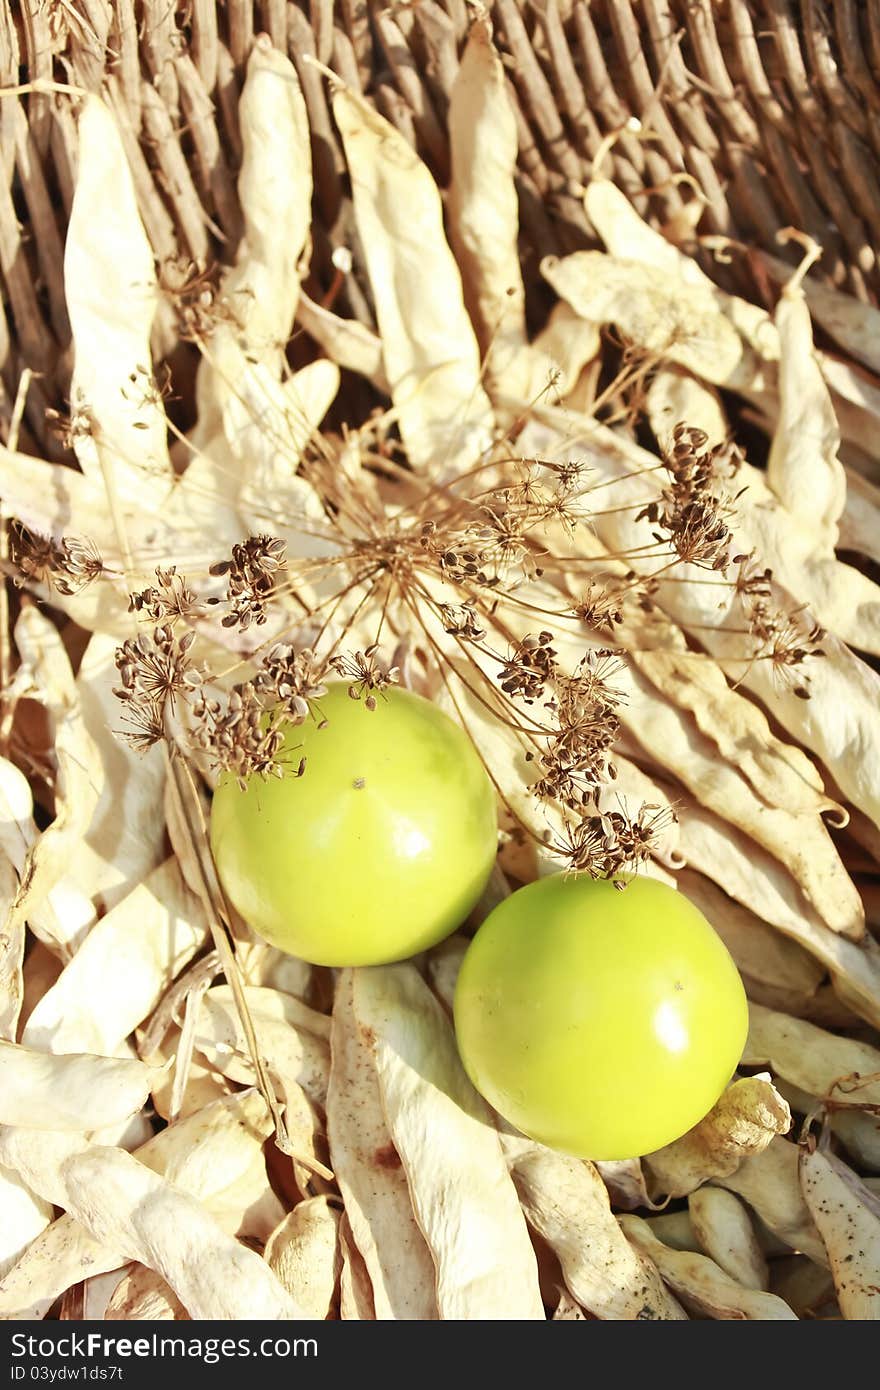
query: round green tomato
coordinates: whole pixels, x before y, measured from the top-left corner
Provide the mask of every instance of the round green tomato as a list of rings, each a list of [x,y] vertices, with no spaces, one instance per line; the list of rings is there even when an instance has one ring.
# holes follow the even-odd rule
[[[289,729],[279,759],[293,769],[281,779],[252,777],[243,791],[232,776],[223,776],[215,792],[211,818],[211,848],[225,892],[246,921],[269,942],[312,963],[327,965],[372,965],[399,960],[432,945],[458,927],[478,899],[490,874],[497,848],[495,791],[473,746],[463,730],[427,700],[395,687],[371,710],[349,696],[345,683],[333,683],[318,704],[325,726],[313,720]],[[302,778],[292,774],[303,756],[307,764]]]
[[[455,1027],[462,1061],[474,1085],[506,1119],[530,1137],[575,1156],[603,1160],[629,1159],[656,1150],[686,1132],[706,1114],[724,1089],[740,1059],[748,1028],[747,1002],[738,972],[722,941],[695,906],[675,890],[648,878],[632,878],[624,889],[581,875],[557,875],[535,882],[504,900],[482,924],[464,956],[454,1000]]]

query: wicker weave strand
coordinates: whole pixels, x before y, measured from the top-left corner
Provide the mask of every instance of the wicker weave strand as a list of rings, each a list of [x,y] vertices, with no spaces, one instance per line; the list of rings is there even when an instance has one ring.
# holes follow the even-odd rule
[[[808,232],[824,246],[823,269],[832,281],[863,299],[875,300],[880,286],[873,229],[880,215],[880,0],[496,0],[491,9],[520,133],[519,190],[528,275],[541,255],[592,244],[578,191],[608,133],[620,132],[606,167],[644,215],[681,236],[691,231],[701,209],[698,231],[779,252],[775,234],[788,224]],[[160,262],[184,255],[200,263],[232,258],[242,228],[234,181],[241,150],[236,111],[243,71],[255,34],[264,31],[297,65],[309,111],[316,180],[313,292],[320,294],[332,278],[332,251],[355,240],[344,167],[320,73],[304,59],[311,54],[365,94],[417,147],[441,183],[448,177],[447,105],[468,23],[466,0],[419,0],[386,6],[373,0],[195,0],[174,4],[172,0],[0,0],[0,84],[54,81],[105,92],[117,113],[132,167],[144,221]],[[8,413],[16,379],[25,365],[41,374],[27,402],[31,433],[45,448],[45,407],[62,404],[67,379],[69,335],[61,277],[62,249],[76,160],[75,116],[70,95],[34,90],[0,100],[0,261],[4,313],[0,317],[0,418]],[[746,260],[727,271],[705,256],[705,267],[720,278],[733,276],[754,296],[764,285],[757,264]],[[370,321],[369,291],[351,276],[340,309]]]

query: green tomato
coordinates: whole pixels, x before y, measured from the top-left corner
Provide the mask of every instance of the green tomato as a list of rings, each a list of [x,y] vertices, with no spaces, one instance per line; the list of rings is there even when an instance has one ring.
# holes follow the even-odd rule
[[[748,1029],[747,999],[736,967],[721,940],[695,906],[674,889],[647,878],[631,879],[623,890],[583,875],[559,875],[532,883],[504,900],[482,924],[464,956],[454,1000],[455,1027],[462,1061],[474,1085],[502,1116],[530,1137],[578,1157],[613,1160],[636,1157],[664,1146],[694,1126],[718,1099],[740,1060]]]
[[[461,924],[478,899],[491,872],[498,844],[494,789],[472,744],[462,729],[427,700],[394,687],[370,710],[341,683],[332,683],[318,705],[326,726],[313,720],[289,729],[279,759],[294,770],[305,756],[306,768],[303,777],[251,778],[244,791],[230,775],[222,777],[215,792],[211,818],[211,845],[220,879],[230,900],[253,929],[280,949],[320,965],[370,965],[400,960],[438,942]]]

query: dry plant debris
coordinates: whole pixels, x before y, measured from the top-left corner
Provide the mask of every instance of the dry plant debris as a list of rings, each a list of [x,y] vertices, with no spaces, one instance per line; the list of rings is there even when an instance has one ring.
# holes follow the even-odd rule
[[[334,77],[329,95],[352,190],[355,227],[333,262],[371,304],[377,331],[308,296],[312,178],[309,114],[294,66],[258,38],[240,104],[244,238],[231,268],[156,265],[113,112],[96,94],[75,107],[81,151],[63,270],[75,350],[65,466],[0,446],[0,494],[7,519],[0,739],[0,1315],[53,1318],[76,1290],[107,1319],[877,1318],[880,1275],[880,675],[876,311],[822,284],[812,246],[797,275],[769,261],[780,295],[768,308],[720,292],[692,252],[650,230],[596,162],[582,199],[596,249],[544,261],[545,326],[530,329],[515,181],[517,125],[488,21],[478,18],[469,36],[448,109],[451,184],[441,189],[399,132]],[[611,878],[635,869],[675,884],[703,910],[737,959],[751,1002],[751,1030],[740,1074],[699,1126],[660,1152],[600,1166],[558,1155],[511,1132],[470,1087],[458,1058],[448,1009],[466,938],[458,935],[414,963],[334,973],[282,956],[227,910],[206,849],[207,802],[215,776],[309,775],[278,762],[284,728],[318,716],[326,680],[341,675],[369,714],[391,683],[429,694],[471,733],[497,789],[503,846],[479,916],[519,881],[568,867]],[[158,306],[174,312],[199,357],[193,430],[181,432],[165,408],[175,384],[150,357]]]

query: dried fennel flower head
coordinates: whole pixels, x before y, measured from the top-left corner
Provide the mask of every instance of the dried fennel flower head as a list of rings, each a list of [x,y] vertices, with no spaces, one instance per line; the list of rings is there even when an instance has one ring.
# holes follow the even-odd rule
[[[21,585],[29,582],[43,584],[65,596],[76,594],[104,574],[104,564],[96,548],[89,540],[63,536],[57,539],[34,531],[16,521],[11,525],[9,550],[15,582]]]
[[[731,534],[728,523],[733,513],[732,503],[719,487],[722,464],[729,461],[729,451],[725,445],[708,448],[708,438],[704,431],[680,424],[675,427],[671,445],[664,451],[664,464],[670,480],[662,489],[661,498],[648,504],[637,516],[637,520],[647,519],[658,527],[654,538],[670,545],[681,560],[709,570],[725,572],[730,561]]]
[[[599,788],[615,776],[610,756],[619,731],[619,721],[615,711],[623,696],[611,683],[621,666],[618,654],[602,649],[589,652],[572,674],[554,673],[554,691],[546,706],[550,719],[537,756],[539,775],[532,787],[534,796],[558,802],[571,813],[581,816],[593,805]]]
[[[348,682],[351,694],[371,709],[401,677],[400,669],[380,652],[381,629],[412,635],[428,688],[447,688],[456,707],[455,689],[481,693],[519,740],[536,775],[527,788],[535,813],[519,818],[521,832],[570,866],[610,876],[644,861],[650,841],[649,823],[599,811],[598,793],[615,776],[612,758],[621,694],[614,681],[621,655],[585,645],[573,668],[560,660],[551,622],[610,632],[621,620],[634,580],[596,576],[587,582],[583,604],[576,605],[543,581],[545,562],[562,567],[565,557],[548,551],[551,535],[568,541],[590,514],[590,472],[577,460],[567,465],[519,459],[500,451],[468,477],[428,488],[402,469],[392,473],[400,504],[391,509],[369,481],[342,489],[323,455],[309,460],[303,472],[320,495],[338,545],[329,558],[290,557],[280,537],[257,533],[236,544],[228,557],[210,566],[206,581],[184,577],[172,563],[156,569],[156,583],[130,596],[130,610],[157,626],[122,645],[117,658],[129,741],[143,749],[164,736],[240,781],[307,771],[284,766],[285,726],[322,718],[320,703],[329,674]],[[219,625],[233,651],[249,628],[266,626],[272,613],[273,640],[241,654],[242,678],[230,688],[193,666],[189,650],[197,627]],[[544,804],[561,816],[565,832],[547,842],[541,827]],[[359,637],[373,625],[375,640],[344,645],[354,622]],[[547,616],[548,626],[526,622],[535,610]],[[222,596],[206,590],[219,577],[226,581]]]
[[[149,586],[130,595],[130,611],[153,626],[119,648],[120,695],[126,710],[125,736],[139,748],[165,738],[241,781],[305,770],[283,766],[284,726],[322,719],[320,703],[328,677],[342,678],[370,710],[403,673],[382,651],[383,630],[391,651],[403,638],[415,654],[422,688],[444,692],[467,728],[466,692],[506,727],[534,772],[510,816],[520,833],[570,867],[613,878],[645,861],[657,827],[655,815],[603,810],[602,791],[615,780],[613,753],[620,728],[621,683],[615,678],[627,654],[610,646],[616,629],[626,630],[627,605],[652,606],[659,580],[622,567],[613,555],[592,561],[577,543],[578,527],[589,527],[596,508],[615,508],[607,486],[578,456],[562,461],[518,456],[501,440],[472,469],[443,483],[425,481],[410,471],[381,419],[360,430],[360,467],[351,469],[352,439],[315,441],[302,455],[298,476],[319,502],[328,550],[289,555],[283,537],[260,532],[245,537],[203,575],[185,575],[170,555]],[[711,570],[748,605],[751,638],[783,670],[795,669],[818,645],[816,630],[798,641],[769,611],[765,580],[740,563],[736,579],[725,578],[732,542],[727,482],[733,471],[730,449],[709,449],[704,433],[680,425],[664,455],[665,481],[656,501],[640,512],[673,555],[663,574],[684,560]],[[192,636],[204,627],[207,637],[220,632],[232,659],[220,681],[192,664]],[[51,544],[31,561],[32,568],[68,571],[71,551]],[[583,576],[576,602],[565,592],[562,576]],[[255,649],[253,629],[272,631]],[[336,455],[344,449],[348,461],[343,471]],[[225,678],[240,666],[235,685]]]
[[[275,643],[264,656],[254,679],[254,688],[266,706],[271,706],[282,713],[286,721],[294,725],[301,723],[308,717],[311,703],[321,698],[326,692],[326,665],[320,663],[310,648],[298,649],[289,643]]]
[[[188,654],[196,635],[191,629],[178,638],[170,624],[161,624],[150,633],[142,633],[136,638],[127,640],[116,650],[116,665],[122,683],[113,691],[125,708],[127,726],[122,735],[137,748],[144,749],[166,736],[167,718],[174,714],[177,701],[201,685],[201,675],[193,666]]]
[[[265,709],[253,684],[246,682],[232,689],[223,703],[200,690],[192,704],[190,726],[195,747],[205,753],[216,768],[234,775],[243,789],[251,776],[282,778],[285,769],[277,759],[284,742],[284,733],[280,723],[267,718]]]
[[[773,573],[771,568],[755,566],[751,556],[736,556],[740,566],[735,585],[735,591],[752,642],[751,661],[768,661],[776,680],[802,699],[810,699],[810,676],[807,662],[826,657],[822,644],[827,635],[824,628],[813,620],[805,605],[786,611],[774,604],[772,585]]]
[[[624,888],[627,874],[633,872],[651,856],[660,836],[675,814],[668,808],[643,806],[635,819],[618,810],[584,816],[570,827],[552,846],[572,871],[587,873],[592,877],[614,879],[617,887]]]
[[[225,627],[236,627],[245,632],[252,624],[263,625],[267,619],[267,607],[276,584],[278,573],[284,564],[286,546],[280,538],[259,534],[233,546],[231,558],[217,563],[211,567],[210,574],[217,576],[226,576],[228,611],[221,620]]]
[[[185,341],[202,342],[210,337],[218,323],[235,322],[234,316],[218,291],[220,267],[183,257],[167,258],[159,267],[159,281],[162,294],[174,311],[179,336]]]
[[[545,696],[548,682],[552,679],[557,669],[555,649],[551,645],[554,635],[545,629],[538,634],[528,634],[514,645],[512,653],[503,663],[498,674],[500,689],[510,696],[518,696],[528,705]]]
[[[354,699],[363,699],[367,709],[373,711],[376,707],[376,695],[399,683],[399,668],[385,666],[378,656],[378,644],[373,644],[364,651],[338,655],[330,658],[330,665],[338,674],[349,682],[349,694]]]
[[[207,756],[215,770],[231,772],[244,788],[249,777],[281,777],[291,769],[280,757],[285,744],[285,726],[299,726],[310,716],[322,722],[319,701],[325,693],[328,665],[307,648],[298,649],[289,643],[274,643],[259,662],[253,677],[232,687],[228,692],[208,694],[203,688],[189,706],[188,725],[194,746]],[[293,775],[301,776],[305,770],[305,761],[298,762]]]
[[[204,604],[182,576],[177,573],[176,566],[172,565],[165,568],[159,567],[155,571],[156,585],[131,594],[129,600],[129,611],[137,613],[157,624],[163,623],[190,622],[197,618],[203,610]]]

